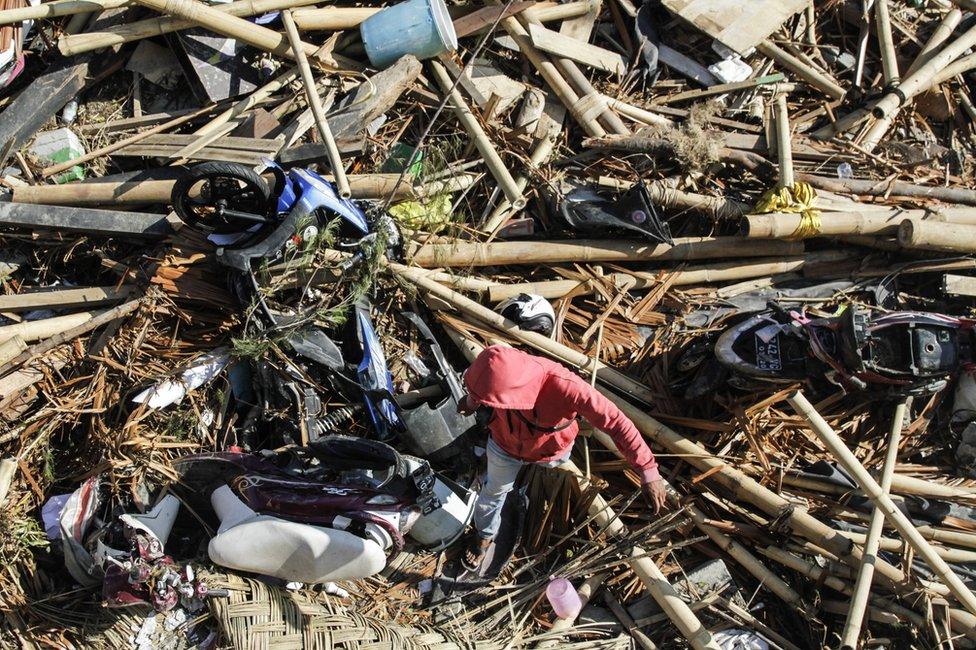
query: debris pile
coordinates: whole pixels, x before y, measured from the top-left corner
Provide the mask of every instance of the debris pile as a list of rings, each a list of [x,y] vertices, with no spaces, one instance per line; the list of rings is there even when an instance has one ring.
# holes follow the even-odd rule
[[[325,2],[318,0],[27,0],[0,8],[0,562],[0,645],[15,647],[158,648],[287,647],[916,648],[976,646],[976,197],[972,156],[976,143],[976,3],[960,0],[568,0]]]

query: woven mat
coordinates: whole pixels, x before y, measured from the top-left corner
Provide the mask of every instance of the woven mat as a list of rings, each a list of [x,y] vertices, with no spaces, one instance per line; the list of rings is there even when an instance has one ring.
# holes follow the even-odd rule
[[[325,650],[335,648],[343,650],[460,650],[474,647],[474,643],[466,643],[444,632],[426,628],[400,626],[350,613],[335,611],[325,604],[311,601],[304,595],[268,586],[260,582],[231,574],[212,577],[209,581],[214,588],[230,589],[229,597],[210,599],[211,613],[223,633],[224,641],[236,649],[259,650]]]

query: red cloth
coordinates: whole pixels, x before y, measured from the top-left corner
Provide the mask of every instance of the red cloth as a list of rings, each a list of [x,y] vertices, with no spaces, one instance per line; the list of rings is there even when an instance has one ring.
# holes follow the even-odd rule
[[[504,346],[490,346],[475,359],[463,378],[473,406],[484,405],[495,409],[488,425],[493,440],[509,455],[527,462],[548,462],[567,456],[580,430],[575,418],[581,415],[594,427],[607,433],[613,440],[624,457],[640,472],[644,483],[660,479],[657,462],[637,428],[615,405],[581,378],[558,363]],[[566,427],[557,431],[545,430],[569,423]]]

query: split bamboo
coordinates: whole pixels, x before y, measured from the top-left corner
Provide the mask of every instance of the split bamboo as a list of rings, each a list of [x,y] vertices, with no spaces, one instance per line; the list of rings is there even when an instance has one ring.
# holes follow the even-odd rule
[[[796,411],[805,418],[836,459],[903,537],[949,589],[956,598],[969,612],[976,614],[976,596],[938,555],[910,521],[898,508],[890,498],[864,468],[840,438],[798,390],[787,398]]]
[[[16,471],[17,466],[16,459],[9,458],[5,458],[0,461],[0,508],[4,505]]]
[[[808,606],[794,589],[777,575],[771,571],[746,547],[708,523],[706,515],[693,504],[686,504],[687,510],[697,528],[707,535],[717,546],[729,555],[758,580],[761,585],[779,597],[786,603],[802,611],[806,611]],[[608,449],[623,458],[611,437],[598,429],[594,429],[591,435]]]
[[[648,592],[694,649],[720,650],[719,646],[686,603],[680,597],[654,562],[641,547],[635,546],[630,551],[632,557],[628,563]],[[627,538],[627,529],[601,496],[597,495],[590,503],[588,514],[609,536],[617,538]],[[576,474],[581,481],[586,481],[585,476],[572,461],[567,461],[561,467]]]
[[[967,50],[976,44],[976,26],[972,26],[962,35],[929,59],[927,63],[921,66],[911,75],[902,80],[895,89],[889,92],[874,105],[872,112],[876,118],[880,119],[895,111],[904,103],[919,93],[931,87],[933,78],[944,68],[954,61]]]
[[[428,278],[422,270],[388,262],[388,267],[397,275],[418,287],[422,292],[448,304],[482,323],[580,370],[587,375],[595,372],[598,379],[629,396],[626,400],[613,391],[598,385],[598,389],[619,408],[637,427],[639,431],[653,442],[680,456],[701,472],[707,472],[710,478],[727,491],[729,498],[738,499],[752,504],[801,536],[824,548],[846,563],[857,567],[862,555],[853,543],[813,516],[762,485],[735,467],[709,453],[706,449],[650,417],[644,410],[633,405],[631,399],[653,404],[655,395],[649,388],[591,357],[581,353],[547,337],[520,329],[517,324],[472,300]],[[908,592],[914,589],[900,569],[880,560],[876,570],[892,588]]]
[[[525,206],[526,202],[518,185],[478,121],[470,110],[445,69],[439,62],[431,60],[430,63],[434,76],[444,92],[449,96],[453,111],[484,159],[486,166],[513,207],[520,209]]]
[[[132,0],[137,3],[146,6],[162,13],[183,19],[188,22],[187,26],[199,25],[219,34],[236,39],[264,51],[288,58],[295,58],[294,53],[286,38],[281,34],[272,30],[247,21],[231,13],[195,0]],[[318,47],[302,42],[301,47],[307,56],[315,56]],[[287,0],[288,5],[283,2],[276,8],[281,9],[285,6],[294,6],[293,0]],[[321,59],[316,59],[317,64],[326,65]],[[254,3],[248,2],[249,12]]]
[[[899,244],[907,248],[915,248],[964,253],[976,253],[976,225],[967,225],[932,222],[915,219],[904,219],[897,230]]]
[[[884,514],[877,506],[873,511],[865,543],[863,548],[864,558],[856,579],[850,604],[842,634],[841,644],[842,650],[856,650],[871,588],[875,563],[884,524]],[[899,450],[899,444],[907,406],[906,402],[901,402],[896,406],[892,419],[886,454],[880,481],[880,487],[883,495],[888,496]]]
[[[577,240],[534,242],[494,242],[485,244],[474,242],[459,242],[451,244],[431,244],[413,250],[409,256],[413,264],[424,268],[540,264],[558,262],[636,262],[656,260],[669,261],[682,261],[704,259],[798,255],[803,252],[803,243],[778,240],[755,241],[748,238],[728,237],[693,237],[675,239],[673,244],[650,244],[634,241],[598,240]]]
[[[281,14],[290,46],[300,72],[308,101],[311,110],[320,136],[326,145],[329,162],[336,180],[337,187],[340,197],[347,199],[352,195],[350,187],[336,142],[328,123],[314,77],[302,47],[302,42],[296,26],[290,12],[286,10]]]

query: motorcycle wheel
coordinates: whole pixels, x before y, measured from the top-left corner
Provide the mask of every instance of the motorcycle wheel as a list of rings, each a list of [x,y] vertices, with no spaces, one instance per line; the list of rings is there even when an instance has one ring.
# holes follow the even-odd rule
[[[228,234],[246,231],[257,225],[270,224],[271,220],[268,216],[270,189],[264,178],[248,167],[240,164],[223,162],[206,162],[189,168],[174,185],[171,195],[171,201],[174,211],[185,224],[208,233]]]

